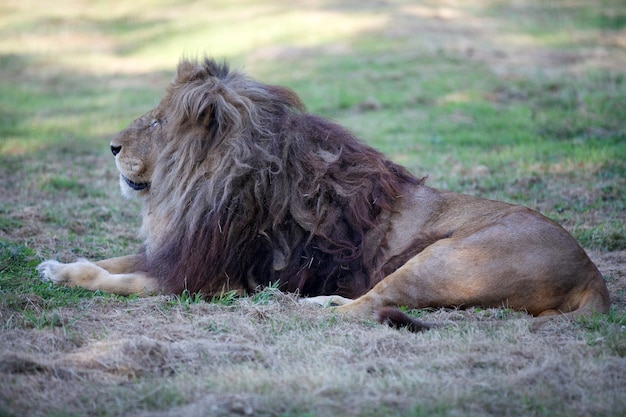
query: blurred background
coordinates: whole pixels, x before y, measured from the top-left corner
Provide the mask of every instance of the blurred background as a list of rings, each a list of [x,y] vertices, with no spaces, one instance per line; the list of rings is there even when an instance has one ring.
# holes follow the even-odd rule
[[[158,103],[181,57],[223,59],[261,81],[290,87],[298,93],[310,111],[337,120],[362,138],[420,176],[428,175],[430,185],[531,206],[564,224],[588,249],[611,250],[625,249],[626,123],[626,9],[623,0],[490,1],[326,0],[246,0],[206,1],[138,0],[131,2],[68,0],[44,3],[31,0],[0,0],[0,238],[58,251],[79,252],[90,233],[105,235],[102,252],[113,252],[136,237],[99,226],[103,219],[133,217],[138,208],[117,197],[115,167],[107,149],[111,136]],[[59,248],[68,239],[77,245]]]

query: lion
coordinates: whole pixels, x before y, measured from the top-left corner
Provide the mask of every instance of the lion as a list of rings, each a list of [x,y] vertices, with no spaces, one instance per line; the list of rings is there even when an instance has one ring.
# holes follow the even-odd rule
[[[402,323],[407,318],[393,308],[402,306],[413,309],[435,308],[506,307],[538,317],[565,314],[572,317],[609,311],[610,295],[599,271],[573,237],[556,223],[529,208],[436,189],[361,141],[340,125],[307,112],[298,96],[288,88],[262,84],[207,57],[201,61],[182,59],[162,101],[111,140],[110,148],[119,172],[119,184],[124,197],[142,199],[141,249],[136,254],[93,262],[81,259],[67,265],[50,259],[37,266],[42,278],[53,283],[124,295],[179,294],[184,291],[210,296],[231,290],[246,295],[271,284],[320,304],[333,304],[338,312]]]

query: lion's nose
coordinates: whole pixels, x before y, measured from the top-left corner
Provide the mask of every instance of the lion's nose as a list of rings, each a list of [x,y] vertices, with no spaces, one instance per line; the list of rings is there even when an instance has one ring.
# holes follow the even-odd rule
[[[113,155],[114,156],[115,156],[120,153],[120,152],[122,148],[121,146],[117,146],[111,145],[110,148]]]

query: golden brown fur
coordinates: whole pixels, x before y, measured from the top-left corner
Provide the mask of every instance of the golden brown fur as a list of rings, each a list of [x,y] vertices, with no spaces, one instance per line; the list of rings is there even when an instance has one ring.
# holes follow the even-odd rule
[[[333,296],[312,301],[342,304],[338,311],[368,315],[380,309],[392,319],[398,316],[385,307],[505,306],[538,314],[606,312],[610,301],[602,277],[575,240],[559,226],[530,209],[432,189],[336,124],[306,113],[298,97],[289,89],[261,84],[210,59],[203,62],[181,61],[176,78],[158,107],[136,120],[110,143],[117,162],[123,195],[143,199],[143,247],[139,254],[92,263],[82,260],[68,265],[48,260],[38,267],[44,278],[57,283],[124,294],[199,292],[208,295],[230,290],[249,293],[272,282],[287,290],[307,296]]]

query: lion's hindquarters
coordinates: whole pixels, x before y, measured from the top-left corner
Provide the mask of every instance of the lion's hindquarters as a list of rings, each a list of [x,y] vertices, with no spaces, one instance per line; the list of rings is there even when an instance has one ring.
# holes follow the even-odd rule
[[[535,212],[524,208],[513,208],[502,213],[495,222],[472,225],[474,231],[453,233],[450,238],[442,239],[431,245],[394,272],[386,277],[369,292],[340,310],[360,314],[370,314],[379,308],[389,306],[404,306],[412,308],[445,307],[506,307],[536,315],[548,310],[563,312],[574,311],[591,301],[604,312],[608,307],[608,293],[601,276],[582,249],[570,235],[559,226]]]

